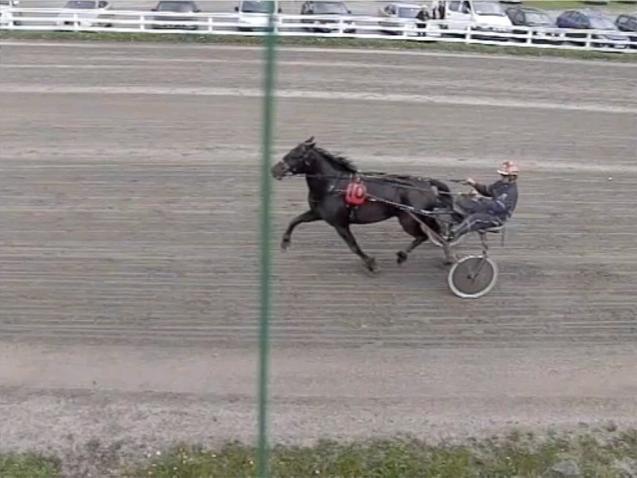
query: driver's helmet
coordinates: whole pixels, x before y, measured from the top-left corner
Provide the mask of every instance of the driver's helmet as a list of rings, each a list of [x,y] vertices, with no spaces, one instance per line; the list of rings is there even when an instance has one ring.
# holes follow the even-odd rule
[[[519,168],[515,162],[510,160],[508,161],[504,161],[501,166],[497,171],[500,175],[507,176],[517,176],[519,173]]]

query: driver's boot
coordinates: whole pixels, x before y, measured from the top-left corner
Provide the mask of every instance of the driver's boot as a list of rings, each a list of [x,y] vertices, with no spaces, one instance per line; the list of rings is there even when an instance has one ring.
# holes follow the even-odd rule
[[[446,239],[449,245],[453,245],[458,242],[463,235],[469,232],[470,226],[469,221],[464,221],[456,227],[450,227]]]

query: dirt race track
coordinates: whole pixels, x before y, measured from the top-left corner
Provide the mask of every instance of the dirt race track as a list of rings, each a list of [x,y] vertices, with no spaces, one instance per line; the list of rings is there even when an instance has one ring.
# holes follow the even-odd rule
[[[463,56],[284,49],[280,54],[276,157],[312,134],[324,148],[345,153],[363,169],[430,175],[441,179],[469,176],[490,181],[500,160],[512,157],[521,163],[520,202],[503,247],[492,240],[492,254],[502,270],[499,283],[489,296],[474,302],[461,301],[448,292],[440,250],[426,243],[398,267],[394,254],[410,240],[393,221],[353,229],[362,247],[377,258],[381,271],[372,278],[331,228],[323,223],[299,226],[285,255],[274,246],[276,300],[273,324],[272,432],[276,440],[311,440],[320,436],[353,437],[404,431],[432,438],[484,433],[512,426],[574,426],[612,419],[630,426],[637,415],[637,325],[635,301],[637,254],[634,195],[637,178],[637,66],[604,63]],[[256,429],[254,407],[256,360],[261,56],[258,48],[146,45],[2,43],[0,51],[0,398],[2,447],[53,447],[77,454],[91,437],[124,443],[126,449],[160,446],[178,438],[210,442],[228,438],[251,439]],[[292,179],[275,184],[276,243],[288,220],[305,209],[305,182]]]

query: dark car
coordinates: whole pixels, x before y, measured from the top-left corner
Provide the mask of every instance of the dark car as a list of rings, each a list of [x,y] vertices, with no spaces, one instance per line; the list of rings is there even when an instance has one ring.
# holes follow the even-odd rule
[[[601,13],[597,11],[577,10],[568,10],[559,15],[556,23],[559,28],[583,30],[594,30],[603,31],[603,33],[593,34],[591,38],[597,40],[603,40],[590,45],[598,47],[605,46],[615,48],[626,48],[628,45],[628,39],[625,35],[621,35],[615,24]],[[571,38],[586,39],[587,33],[566,33],[566,38]],[[576,44],[580,46],[584,44],[579,40]]]
[[[162,0],[150,11],[159,12],[174,12],[186,15],[168,15],[156,16],[152,18],[153,21],[170,22],[186,22],[198,20],[197,18],[187,14],[201,13],[201,11],[194,1],[174,0]],[[181,29],[198,30],[198,25],[186,25],[182,23],[164,23],[160,24],[153,24],[152,29]]]
[[[632,15],[628,14],[621,14],[616,18],[615,24],[620,31],[625,32],[632,32],[636,33],[636,35],[629,35],[630,41],[635,43],[634,45],[630,45],[634,48],[637,48],[637,18],[637,14]]]
[[[514,26],[520,26],[534,29],[533,37],[533,42],[538,43],[548,42],[555,43],[560,34],[549,31],[541,31],[545,29],[555,28],[555,23],[547,13],[541,10],[534,8],[522,6],[514,6],[506,9],[506,13]],[[514,27],[513,32],[519,35],[528,35],[528,30],[524,29],[515,29]],[[523,42],[528,41],[524,38],[519,39]]]
[[[324,17],[336,16],[339,17],[352,17],[352,12],[343,1],[307,1],[302,4],[300,15],[314,15]],[[309,28],[310,31],[324,33],[337,32],[339,29],[339,24],[337,20],[319,19],[321,20],[307,20],[303,19],[301,23],[311,23],[315,25],[326,25],[323,27],[317,27]],[[350,27],[353,25],[353,20],[346,20],[343,22],[351,28],[343,28],[344,33],[355,33],[356,29]]]
[[[516,6],[506,9],[506,13],[514,26],[541,27],[553,27],[555,24],[547,13],[541,10],[529,7]]]

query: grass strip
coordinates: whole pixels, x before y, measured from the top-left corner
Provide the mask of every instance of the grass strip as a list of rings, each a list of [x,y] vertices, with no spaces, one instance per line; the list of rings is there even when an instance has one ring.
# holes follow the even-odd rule
[[[282,37],[277,40],[279,45],[291,47],[350,48],[377,50],[402,50],[456,53],[468,53],[491,54],[546,58],[564,58],[594,60],[603,60],[611,62],[637,63],[637,54],[624,54],[620,53],[519,47],[513,46],[486,45],[455,43],[435,43],[399,40],[352,39],[345,38]],[[80,41],[139,43],[156,43],[230,45],[243,46],[262,46],[262,40],[259,36],[245,37],[226,35],[170,34],[124,33],[96,32],[48,32],[0,31],[0,40]]]
[[[56,478],[61,477],[61,463],[57,458],[47,457],[31,453],[19,454],[15,453],[9,454],[0,454],[0,477],[5,478]]]
[[[637,432],[624,432],[602,440],[585,435],[572,438],[556,437],[537,439],[531,434],[513,433],[506,437],[475,441],[461,445],[447,445],[431,446],[421,441],[409,438],[401,438],[344,444],[332,441],[322,441],[311,447],[276,446],[272,450],[270,475],[274,478],[324,477],[343,478],[385,478],[408,477],[451,478],[545,478],[569,476],[587,478],[623,478],[637,472]],[[236,443],[230,443],[219,449],[212,451],[197,447],[178,447],[137,468],[125,470],[122,475],[129,478],[153,477],[160,478],[227,478],[255,476],[255,449]]]

